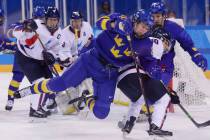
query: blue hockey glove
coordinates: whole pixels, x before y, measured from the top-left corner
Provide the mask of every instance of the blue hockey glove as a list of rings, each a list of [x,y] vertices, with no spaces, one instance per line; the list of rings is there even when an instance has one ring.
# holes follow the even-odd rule
[[[199,54],[194,57],[192,57],[192,61],[199,67],[203,69],[204,72],[207,68],[207,61],[205,57],[202,56],[204,55]]]
[[[121,20],[119,19],[124,20],[128,17],[119,13],[113,13],[109,15],[109,16],[112,21]]]
[[[120,34],[126,36],[132,33],[132,25],[130,21],[128,20],[117,20],[115,24],[115,26],[114,31],[115,31]]]

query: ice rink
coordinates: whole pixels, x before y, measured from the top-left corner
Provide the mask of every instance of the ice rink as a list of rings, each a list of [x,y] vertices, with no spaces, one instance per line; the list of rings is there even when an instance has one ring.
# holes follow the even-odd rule
[[[149,137],[146,131],[148,127],[146,123],[136,124],[133,130],[129,136],[123,137],[121,132],[117,125],[118,120],[122,118],[123,114],[125,114],[128,108],[115,105],[112,105],[111,111],[109,117],[104,120],[99,120],[94,118],[90,112],[86,119],[76,116],[64,116],[60,114],[53,115],[43,122],[37,123],[31,123],[28,116],[29,104],[29,97],[21,99],[15,101],[14,109],[10,112],[6,112],[4,109],[6,103],[7,97],[7,90],[11,77],[11,73],[0,73],[0,140],[151,140],[158,139],[181,140],[210,140],[210,127],[202,128],[199,129],[195,127],[179,108],[175,107],[176,113],[169,113],[166,121],[164,125],[164,129],[170,130],[174,133],[173,137],[162,138],[156,137]],[[190,110],[189,111],[198,122],[202,122],[210,120],[210,106],[197,106],[199,107],[194,107],[186,108]],[[22,87],[29,85],[25,78],[21,86]]]

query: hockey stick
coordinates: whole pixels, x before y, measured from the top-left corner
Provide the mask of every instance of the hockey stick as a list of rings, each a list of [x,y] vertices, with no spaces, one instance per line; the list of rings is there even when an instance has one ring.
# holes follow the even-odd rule
[[[210,120],[206,121],[207,122],[199,123],[194,120],[194,119],[184,107],[179,103],[178,105],[185,114],[193,123],[197,128],[205,127],[210,126]],[[172,90],[170,91],[175,94],[177,96],[178,96],[176,91]]]
[[[49,64],[45,61],[47,60],[44,60],[46,64],[47,64],[50,70],[56,77],[60,75],[59,74],[54,65],[48,65]],[[45,48],[43,43],[40,38],[38,33],[35,31],[34,31],[42,47],[45,52],[46,50],[46,48]]]
[[[152,126],[151,125],[151,121],[152,121],[151,117],[151,113],[149,109],[148,99],[147,101],[146,97],[145,90],[144,91],[143,81],[140,75],[140,74],[139,68],[141,68],[140,63],[140,61],[138,57],[135,53],[132,47],[132,44],[130,35],[128,35],[126,36],[129,43],[129,45],[131,52],[132,57],[134,61],[137,72],[139,84],[142,92],[142,94],[144,98],[145,103],[148,114],[148,119],[149,125],[150,126]],[[150,131],[150,127],[149,126],[149,129]]]
[[[69,101],[68,104],[72,104],[79,101],[90,98],[94,97],[94,95],[88,95],[86,96],[82,95],[82,96],[75,98]]]

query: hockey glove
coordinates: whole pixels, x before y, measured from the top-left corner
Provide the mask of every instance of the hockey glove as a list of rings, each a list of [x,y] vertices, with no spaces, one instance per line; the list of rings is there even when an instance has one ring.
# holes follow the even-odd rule
[[[204,72],[207,68],[207,61],[205,57],[202,56],[204,55],[199,54],[197,55],[194,56],[196,57],[192,57],[193,62],[199,67],[203,69]]]
[[[126,36],[132,33],[132,26],[131,22],[127,19],[125,20],[117,20],[115,24],[114,31],[115,31],[120,34]]]
[[[171,99],[171,103],[176,104],[180,104],[180,101],[178,96],[172,93],[169,94]]]
[[[119,20],[122,19],[120,20],[124,20],[128,17],[125,15],[123,15],[119,13],[112,13],[114,14],[110,14],[109,16],[112,22],[113,21]]]
[[[46,51],[44,51],[42,52],[44,60],[47,64],[48,65],[53,65],[56,61],[53,55],[50,53]]]
[[[65,67],[69,67],[72,63],[71,59],[70,58],[64,59],[66,60],[61,60],[59,57],[57,61],[61,66]]]
[[[36,23],[33,19],[28,19],[24,21],[23,24],[23,29],[26,31],[36,31],[38,27]]]

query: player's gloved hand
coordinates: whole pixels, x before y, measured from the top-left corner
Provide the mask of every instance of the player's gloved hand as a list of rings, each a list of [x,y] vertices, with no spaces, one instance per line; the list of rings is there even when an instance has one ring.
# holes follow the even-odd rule
[[[114,31],[122,35],[126,36],[132,33],[132,26],[131,22],[127,19],[125,20],[117,20],[115,24]]]
[[[53,65],[56,61],[56,60],[52,54],[46,51],[43,51],[42,54],[44,59],[48,66],[49,65]]]
[[[23,25],[23,29],[26,31],[36,31],[38,27],[36,23],[33,19],[26,19],[25,21],[24,19]]]
[[[171,103],[176,104],[180,104],[180,101],[178,96],[173,93],[171,93],[169,94],[171,99]]]
[[[111,21],[115,21],[120,19],[123,20],[127,18],[127,16],[125,15],[123,15],[119,13],[113,13],[109,15],[109,16],[111,20]]]
[[[192,57],[193,62],[199,67],[203,69],[204,72],[207,68],[207,61],[205,57],[202,56],[204,55],[199,54],[197,55],[194,56],[196,57]]]
[[[61,60],[59,57],[57,61],[61,66],[65,67],[69,67],[73,62],[71,58],[66,58],[65,60]]]

